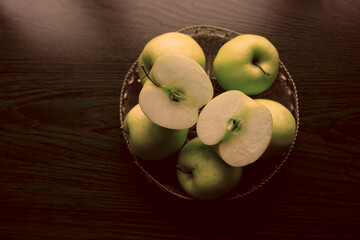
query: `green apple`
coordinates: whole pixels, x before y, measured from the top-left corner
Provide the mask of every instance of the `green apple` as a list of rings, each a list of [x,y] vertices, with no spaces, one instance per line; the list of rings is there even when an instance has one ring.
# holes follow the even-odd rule
[[[179,156],[177,166],[177,176],[180,184],[189,195],[196,199],[207,200],[219,198],[229,192],[238,184],[242,174],[242,167],[232,167],[225,163],[214,151],[211,146],[206,145],[199,140],[199,138],[194,138],[186,144],[182,149]]]
[[[190,58],[179,54],[165,55],[159,58],[148,75],[149,80],[144,85],[139,95],[139,103],[142,110],[149,119],[156,124],[163,127],[173,129],[187,129],[195,125],[198,118],[199,109],[206,104],[212,99],[214,92],[212,84],[208,76],[205,71],[197,62]]]
[[[142,111],[139,105],[135,105],[129,112],[126,116],[124,122],[123,129],[128,135],[129,143],[134,155],[144,160],[155,160],[162,159],[172,154],[181,148],[187,139],[188,129],[180,130],[176,130],[164,128],[157,125],[150,121]]]
[[[222,93],[214,98],[204,107],[199,116],[196,129],[199,139],[204,143],[208,145],[212,145],[220,157],[227,163],[232,166],[237,167],[245,166],[254,162],[262,155],[268,146],[271,138],[272,130],[272,117],[270,111],[265,107],[246,95],[242,92],[237,90],[231,90]]]
[[[205,69],[205,56],[203,51],[199,44],[191,37],[185,34],[177,32],[170,32],[158,36],[149,41],[145,46],[139,57],[138,62],[138,70],[140,79],[143,84],[146,82],[147,78],[142,69],[142,65],[144,66],[146,71],[149,72],[156,61],[159,57],[164,55],[171,54],[180,54],[188,57],[194,60],[200,64]]]
[[[290,111],[286,107],[280,103],[272,100],[266,99],[255,99],[256,102],[268,108],[272,115],[273,123],[273,128],[271,140],[269,145],[263,156],[265,158],[271,158],[278,157],[291,146],[295,137],[296,129],[296,122],[294,117]]]
[[[271,42],[265,38],[261,36],[250,34],[243,34],[228,41],[220,48],[213,62],[213,67],[215,76],[220,86],[226,90],[239,90],[248,95],[254,95],[266,91],[273,83],[277,76],[279,64],[279,55],[277,50]]]

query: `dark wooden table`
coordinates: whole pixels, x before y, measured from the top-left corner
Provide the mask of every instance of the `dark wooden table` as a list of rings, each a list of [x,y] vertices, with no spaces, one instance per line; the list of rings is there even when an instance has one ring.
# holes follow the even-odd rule
[[[360,229],[360,137],[360,1],[292,1],[284,0],[262,1],[137,1],[111,0],[107,1],[33,0],[0,0],[0,239],[298,239],[359,239]],[[300,129],[295,147],[287,162],[275,177],[258,191],[243,199],[224,203],[191,202],[178,199],[160,190],[143,176],[133,162],[119,128],[119,96],[124,77],[148,40],[160,34],[196,24],[215,25],[243,33],[251,33],[265,36],[273,42],[296,83],[300,105]]]

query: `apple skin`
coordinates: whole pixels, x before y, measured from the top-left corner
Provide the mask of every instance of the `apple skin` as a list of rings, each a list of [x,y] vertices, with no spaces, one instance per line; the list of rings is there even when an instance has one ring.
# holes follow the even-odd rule
[[[157,160],[162,159],[174,153],[181,148],[187,139],[188,129],[178,130],[169,129],[161,127],[157,125],[150,121],[142,111],[138,103],[129,112],[125,118],[123,127],[124,131],[128,133],[129,142],[132,150],[135,155],[141,159],[146,160]]]
[[[199,44],[191,37],[185,34],[177,32],[168,32],[160,35],[154,38],[147,43],[142,51],[138,60],[138,71],[140,79],[143,85],[147,80],[147,78],[141,66],[144,65],[146,71],[149,72],[156,61],[159,57],[169,54],[180,54],[188,57],[194,60],[200,64],[205,69],[205,56],[203,51]]]
[[[271,42],[265,38],[261,36],[250,34],[243,34],[228,41],[220,48],[214,60],[213,65],[215,77],[220,86],[226,90],[239,90],[248,95],[253,95],[261,93],[268,89],[272,85],[276,78],[279,66],[279,55],[277,50]],[[269,74],[269,76],[264,73],[264,71]]]
[[[271,138],[269,146],[261,157],[262,158],[268,159],[281,156],[281,154],[288,150],[292,144],[295,137],[296,129],[296,122],[294,117],[290,111],[286,107],[280,103],[272,100],[266,99],[255,99],[256,102],[268,108],[271,113],[273,120],[273,129]]]
[[[233,167],[225,163],[214,151],[211,146],[206,145],[200,141],[200,139],[196,137],[187,143],[182,149],[179,156],[177,166],[177,175],[179,183],[188,194],[195,199],[204,200],[213,200],[221,197],[232,190],[240,181],[242,174],[242,167]]]

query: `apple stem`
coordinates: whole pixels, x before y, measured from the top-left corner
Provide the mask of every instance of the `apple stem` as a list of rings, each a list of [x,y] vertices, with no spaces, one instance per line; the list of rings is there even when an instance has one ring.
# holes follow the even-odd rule
[[[141,67],[144,72],[146,76],[155,86],[160,87],[160,84],[156,82],[156,81],[151,78],[150,77],[146,70],[145,69],[144,65],[141,66]]]
[[[270,73],[266,72],[259,64],[255,63],[253,64],[255,65],[261,69],[263,73],[267,76],[270,76]]]
[[[183,169],[177,165],[176,166],[177,169],[185,174],[189,174],[191,175],[193,174],[189,171],[187,171]]]

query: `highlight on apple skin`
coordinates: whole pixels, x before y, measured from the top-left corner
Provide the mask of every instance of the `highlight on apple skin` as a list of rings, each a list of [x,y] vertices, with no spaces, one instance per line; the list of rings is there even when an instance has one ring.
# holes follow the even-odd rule
[[[201,111],[196,127],[196,131],[199,138],[203,143],[212,146],[221,158],[228,164],[235,167],[240,167],[248,165],[254,162],[264,153],[270,142],[273,126],[271,113],[268,109],[240,91],[236,90],[232,90],[221,93],[210,101]]]
[[[243,92],[247,95],[255,95],[261,93],[270,88],[277,76],[279,65],[279,55],[277,50],[273,44],[269,40],[262,36],[250,34],[243,34],[232,39],[225,43],[219,50],[213,62],[214,73],[217,81],[222,88],[226,90],[239,90]]]
[[[187,139],[188,129],[178,130],[169,129],[161,127],[157,125],[150,121],[142,111],[139,104],[132,108],[126,116],[124,122],[123,129],[128,135],[130,146],[135,156],[141,159],[146,160],[159,160],[167,157],[179,150],[183,145]]]
[[[196,137],[187,143],[182,149],[178,158],[177,167],[177,174],[178,180],[183,189],[193,198],[201,200],[210,200],[217,199],[228,193],[237,186],[241,178],[243,169],[240,167],[233,167],[225,163],[215,152],[212,147],[204,144]]]
[[[200,45],[191,37],[183,33],[175,32],[170,32],[159,35],[152,39],[146,44],[139,57],[138,62],[138,71],[141,82],[143,84],[148,80],[142,69],[143,65],[145,69],[148,73],[159,57],[170,54],[180,54],[188,57],[192,59],[202,66],[202,68],[205,68],[205,56],[203,51]]]
[[[280,157],[282,153],[286,152],[292,144],[294,140],[296,132],[296,122],[294,117],[290,111],[286,107],[280,103],[273,100],[267,99],[255,99],[256,102],[268,108],[271,113],[273,121],[273,128],[270,143],[268,147],[265,152],[261,158],[268,159],[278,157]]]

